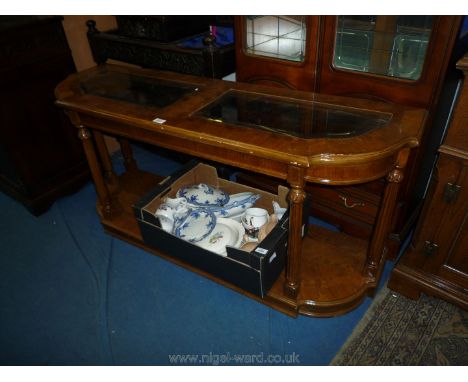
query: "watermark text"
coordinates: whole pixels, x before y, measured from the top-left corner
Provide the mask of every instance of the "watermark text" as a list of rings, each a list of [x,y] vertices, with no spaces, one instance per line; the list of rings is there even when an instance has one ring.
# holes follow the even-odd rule
[[[228,364],[251,365],[300,365],[300,355],[294,352],[290,354],[266,354],[262,352],[251,354],[232,354],[229,352],[221,354],[218,354],[210,352],[209,354],[172,354],[168,355],[170,364],[189,365],[210,365],[215,366]]]

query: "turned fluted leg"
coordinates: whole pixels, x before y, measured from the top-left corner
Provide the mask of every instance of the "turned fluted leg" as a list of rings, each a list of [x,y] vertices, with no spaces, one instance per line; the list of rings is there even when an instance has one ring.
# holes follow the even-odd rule
[[[78,136],[82,142],[84,150],[90,169],[91,173],[95,186],[99,203],[103,213],[108,216],[111,212],[111,202],[110,195],[101,172],[100,166],[98,160],[94,147],[92,139],[92,132],[82,125],[78,125]]]
[[[297,167],[290,167],[288,175],[288,182],[291,188],[288,197],[290,204],[290,216],[288,244],[288,252],[286,268],[286,278],[284,286],[284,293],[289,297],[295,299],[298,293],[300,285],[301,260],[302,250],[302,232],[303,210],[303,205],[306,195],[304,188],[304,169]]]
[[[95,130],[93,133],[96,146],[103,167],[105,179],[111,184],[117,184],[117,176],[113,170],[112,161],[110,156],[102,133]]]
[[[129,141],[123,138],[119,138],[118,141],[120,145],[122,154],[124,159],[124,164],[127,171],[130,171],[138,169],[137,168],[136,162],[133,156],[133,152],[131,147]]]
[[[386,178],[387,182],[375,226],[372,238],[368,250],[367,259],[364,270],[364,274],[371,280],[377,279],[378,274],[385,259],[385,241],[390,232],[393,214],[396,206],[399,188],[404,176],[404,170],[409,154],[409,149],[400,150],[397,161],[394,169],[388,173]]]

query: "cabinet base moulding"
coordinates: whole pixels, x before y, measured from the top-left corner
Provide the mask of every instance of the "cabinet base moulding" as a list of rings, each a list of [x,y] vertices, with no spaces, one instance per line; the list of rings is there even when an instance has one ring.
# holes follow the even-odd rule
[[[422,271],[411,268],[401,264],[399,264],[393,269],[391,277],[388,283],[388,287],[394,291],[403,295],[408,298],[416,300],[419,299],[421,293],[423,293],[441,298],[462,308],[468,311],[468,290],[457,285],[449,282],[432,274],[428,274]]]

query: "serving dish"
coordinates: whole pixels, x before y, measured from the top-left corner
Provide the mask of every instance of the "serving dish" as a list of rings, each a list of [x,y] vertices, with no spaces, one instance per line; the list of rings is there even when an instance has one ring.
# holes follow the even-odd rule
[[[258,194],[255,194],[251,192],[243,192],[245,193],[231,194],[229,201],[226,205],[218,207],[209,207],[214,213],[216,217],[232,217],[240,215],[247,209],[253,206],[256,201],[262,197]]]

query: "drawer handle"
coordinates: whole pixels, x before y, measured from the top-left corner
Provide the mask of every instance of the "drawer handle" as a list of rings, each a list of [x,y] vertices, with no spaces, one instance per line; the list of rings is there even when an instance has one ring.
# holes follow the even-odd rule
[[[348,198],[347,196],[340,194],[338,194],[340,198],[344,201],[344,206],[349,209],[356,207],[360,207],[365,206],[365,203],[359,202],[354,203],[350,204],[348,204],[347,198]]]

